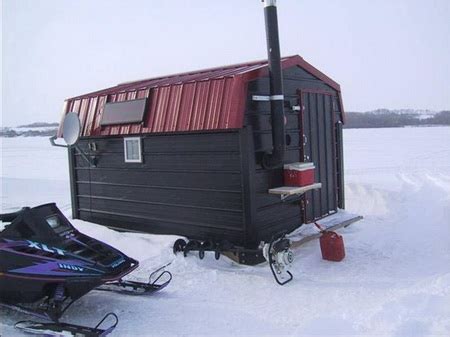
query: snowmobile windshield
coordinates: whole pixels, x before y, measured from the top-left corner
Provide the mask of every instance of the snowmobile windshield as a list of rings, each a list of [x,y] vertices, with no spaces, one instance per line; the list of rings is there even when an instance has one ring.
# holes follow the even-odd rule
[[[58,234],[67,231],[71,229],[71,226],[70,226],[63,221],[57,214],[55,214],[50,216],[49,216],[45,219],[47,223],[53,230],[55,232]]]
[[[8,238],[35,239],[46,239],[57,238],[67,232],[75,229],[73,227],[56,206],[55,204],[46,204],[32,208],[24,208],[20,211],[15,213],[0,215],[0,219],[5,222],[4,229],[0,233],[0,237]]]

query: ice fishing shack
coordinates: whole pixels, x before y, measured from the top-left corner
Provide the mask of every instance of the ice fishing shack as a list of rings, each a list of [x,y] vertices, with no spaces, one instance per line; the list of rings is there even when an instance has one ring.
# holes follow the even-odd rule
[[[65,103],[64,114],[75,112],[81,121],[81,137],[78,143],[79,150],[69,148],[70,179],[73,217],[121,230],[181,235],[195,240],[226,241],[238,246],[251,249],[279,234],[291,231],[303,224],[325,217],[344,207],[342,128],[344,114],[340,85],[299,56],[280,57],[275,1],[264,1],[269,59],[130,82],[68,99]],[[64,127],[61,122],[59,137]]]

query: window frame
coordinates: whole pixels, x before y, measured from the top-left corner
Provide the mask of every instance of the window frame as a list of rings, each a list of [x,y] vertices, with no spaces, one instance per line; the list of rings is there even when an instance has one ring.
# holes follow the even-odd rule
[[[142,163],[142,141],[141,137],[124,137],[124,157],[125,163]],[[127,155],[128,155],[127,146],[127,142],[130,141],[135,141],[137,140],[138,142],[138,152],[139,158],[137,159],[129,159]]]

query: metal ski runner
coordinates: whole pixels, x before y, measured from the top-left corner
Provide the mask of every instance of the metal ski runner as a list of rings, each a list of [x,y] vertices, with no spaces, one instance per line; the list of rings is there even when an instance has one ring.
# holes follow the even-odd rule
[[[172,279],[172,275],[168,270],[162,270],[168,266],[166,265],[152,272],[149,277],[149,281],[147,283],[125,280],[120,280],[106,283],[94,289],[96,290],[103,291],[108,291],[128,294],[135,295],[150,294],[160,290],[164,288],[169,284]],[[163,282],[158,283],[161,279]]]
[[[32,321],[20,321],[15,324],[15,328],[16,328],[27,333],[49,336],[63,336],[86,337],[98,337],[105,336],[114,330],[119,321],[117,315],[113,313],[109,313],[94,327],[89,327],[66,323],[54,322],[45,323]],[[109,317],[114,318],[114,323],[105,328],[101,328],[101,326]]]

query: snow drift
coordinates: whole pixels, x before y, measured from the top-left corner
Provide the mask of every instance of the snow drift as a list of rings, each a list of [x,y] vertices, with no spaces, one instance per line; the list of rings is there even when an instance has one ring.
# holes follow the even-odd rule
[[[66,314],[72,323],[94,324],[103,314],[112,310],[120,316],[120,322],[113,336],[273,336],[277,335],[292,336],[372,335],[381,336],[450,336],[450,127],[421,128],[345,130],[346,188],[346,203],[348,211],[364,215],[366,219],[340,231],[346,243],[346,259],[337,263],[322,260],[318,242],[314,241],[295,251],[296,258],[291,269],[296,279],[283,288],[274,282],[267,264],[255,267],[240,266],[224,258],[216,262],[210,253],[201,261],[194,255],[187,258],[173,256],[171,247],[176,237],[125,233],[119,233],[97,225],[77,220],[72,221],[79,230],[113,245],[128,255],[140,260],[141,266],[136,275],[144,279],[155,267],[173,261],[169,268],[175,277],[165,290],[149,298],[122,296],[93,292],[74,304]],[[9,211],[25,204],[31,206],[54,200],[70,216],[70,198],[68,182],[67,155],[64,150],[50,147],[47,138],[2,139],[2,212]],[[1,308],[0,334],[7,336],[17,335],[13,323],[25,317],[21,314]],[[302,231],[315,231],[308,224]]]

